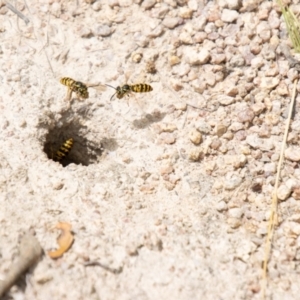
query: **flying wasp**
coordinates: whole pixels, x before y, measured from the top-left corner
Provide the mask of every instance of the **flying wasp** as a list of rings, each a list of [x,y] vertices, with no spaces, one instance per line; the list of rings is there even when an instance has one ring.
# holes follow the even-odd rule
[[[75,92],[78,98],[81,99],[87,99],[89,96],[88,90],[88,86],[85,84],[79,81],[76,81],[68,77],[64,77],[60,79],[60,82],[64,85],[68,87],[68,91],[67,93],[66,100],[71,100],[72,92]]]
[[[130,85],[126,84],[122,86],[119,86],[116,88],[110,85],[106,84],[106,86],[108,86],[116,90],[116,93],[111,96],[110,101],[116,94],[116,96],[118,99],[122,99],[125,95],[129,95],[130,92],[140,93],[149,92],[153,90],[153,89],[150,85],[146,84],[140,84]]]
[[[73,138],[69,138],[71,139],[66,140],[60,147],[57,151],[54,157],[54,161],[60,161],[66,157],[70,151],[72,147],[74,142]]]

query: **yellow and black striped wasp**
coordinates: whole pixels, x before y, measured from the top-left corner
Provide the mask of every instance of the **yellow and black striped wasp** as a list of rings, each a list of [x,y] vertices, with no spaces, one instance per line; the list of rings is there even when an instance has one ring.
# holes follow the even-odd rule
[[[66,98],[67,101],[71,100],[72,94],[74,92],[75,92],[78,98],[81,99],[86,99],[89,97],[88,88],[91,87],[98,89],[103,91],[103,87],[105,90],[105,86],[101,84],[97,83],[98,84],[92,84],[80,82],[68,77],[64,77],[60,79],[60,83],[68,87]]]
[[[130,92],[140,93],[149,92],[153,90],[152,86],[151,86],[147,84],[140,84],[130,85],[126,84],[122,86],[119,86],[116,88],[110,85],[106,84],[106,86],[108,86],[116,90],[116,93],[114,93],[110,99],[110,100],[116,95],[116,96],[118,99],[122,99],[125,95],[128,95],[129,97]]]
[[[54,156],[54,161],[56,161],[58,162],[65,158],[68,154],[72,148],[74,142],[73,138],[70,138],[64,142],[56,152]]]
[[[72,92],[75,92],[78,98],[81,99],[87,99],[89,96],[88,89],[87,85],[79,81],[76,81],[71,78],[67,77],[64,77],[60,79],[60,82],[64,85],[68,87],[67,96],[66,95],[66,100],[71,100]]]

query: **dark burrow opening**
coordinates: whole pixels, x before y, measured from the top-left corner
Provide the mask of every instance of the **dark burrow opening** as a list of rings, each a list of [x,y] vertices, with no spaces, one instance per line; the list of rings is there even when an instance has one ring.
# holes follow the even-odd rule
[[[73,122],[72,123],[63,125],[64,126],[58,126],[51,129],[46,137],[46,141],[44,145],[44,151],[47,155],[48,158],[53,160],[59,163],[65,167],[66,166],[72,163],[87,166],[91,164],[98,163],[103,152],[102,141],[98,140],[94,138],[90,140],[86,138],[86,133],[88,132],[86,126],[82,126]]]

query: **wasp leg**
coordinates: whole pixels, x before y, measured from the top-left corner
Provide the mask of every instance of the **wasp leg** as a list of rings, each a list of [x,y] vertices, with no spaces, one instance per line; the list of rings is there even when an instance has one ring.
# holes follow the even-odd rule
[[[65,100],[66,101],[70,101],[72,96],[72,91],[69,87],[66,95]]]
[[[110,100],[111,101],[116,94],[115,92],[111,97]]]

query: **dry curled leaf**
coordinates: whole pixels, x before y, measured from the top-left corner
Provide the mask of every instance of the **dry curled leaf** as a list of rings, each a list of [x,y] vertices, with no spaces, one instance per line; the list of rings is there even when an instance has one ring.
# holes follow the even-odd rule
[[[71,226],[69,223],[59,222],[56,226],[55,228],[62,230],[62,232],[58,238],[57,240],[59,247],[57,250],[53,251],[48,251],[48,255],[52,258],[55,259],[61,257],[71,246],[74,240],[73,234],[71,232]]]

